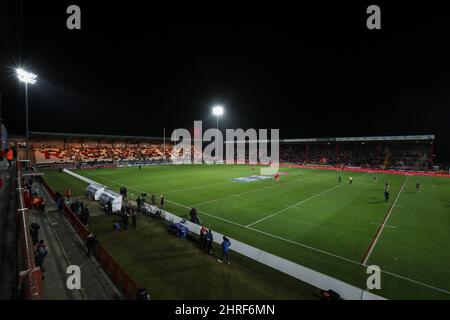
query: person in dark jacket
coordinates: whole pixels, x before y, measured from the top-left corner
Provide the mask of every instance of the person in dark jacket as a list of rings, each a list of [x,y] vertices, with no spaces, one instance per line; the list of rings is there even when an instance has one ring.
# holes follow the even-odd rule
[[[163,195],[161,195],[160,200],[160,209],[164,209],[165,200]]]
[[[199,236],[200,242],[200,249],[203,250],[206,248],[207,242],[206,235],[207,237],[208,230],[207,228],[203,226],[200,231],[200,238]]]
[[[228,253],[230,248],[231,244],[230,240],[225,236],[223,236],[223,241],[221,245],[222,249],[222,253],[221,258],[217,260],[218,262],[222,263],[224,260],[225,257],[226,259],[227,264],[230,264]]]
[[[13,163],[14,156],[12,148],[10,148],[6,153],[6,158],[8,162],[8,168],[12,167],[12,163]]]
[[[112,213],[112,201],[110,200],[109,199],[107,203],[108,211],[108,215],[112,215],[113,211]]]
[[[62,195],[58,192],[56,192],[55,197],[55,202],[57,210],[61,213],[63,209],[63,199]]]
[[[85,206],[83,212],[82,211],[83,223],[86,225],[90,224],[89,223],[90,216],[90,212],[88,206]]]
[[[30,234],[32,238],[33,245],[36,245],[38,242],[39,233],[40,225],[36,223],[34,222],[30,224]]]
[[[95,253],[96,241],[97,243],[96,236],[92,233],[87,237],[86,242],[87,250],[87,254],[88,258],[91,254]]]
[[[124,230],[128,230],[128,226],[129,218],[128,212],[127,214],[126,212],[122,214],[122,220],[124,228]]]
[[[206,248],[209,254],[212,254],[213,242],[213,235],[211,230],[208,230],[208,232],[206,236]]]
[[[141,212],[142,206],[141,197],[139,196],[136,200],[137,208],[137,212]]]
[[[41,271],[44,272],[45,272],[44,268],[43,267],[44,260],[47,255],[48,251],[43,240],[40,240],[37,246],[36,252],[35,255],[35,262],[36,266],[40,267]]]

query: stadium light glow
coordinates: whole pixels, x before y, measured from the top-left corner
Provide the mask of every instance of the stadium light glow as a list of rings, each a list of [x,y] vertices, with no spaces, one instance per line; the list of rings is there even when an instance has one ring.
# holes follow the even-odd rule
[[[214,107],[213,107],[212,111],[214,115],[219,116],[223,115],[224,111],[223,107],[221,106],[216,106]]]
[[[26,125],[25,123],[26,131],[26,159],[30,161],[29,150],[29,127],[28,106],[28,84],[35,84],[37,81],[37,75],[34,74],[26,71],[21,68],[17,68],[16,71],[19,81],[24,82],[25,84],[25,117]]]
[[[20,68],[19,68],[15,70],[17,71],[16,72],[19,80],[26,83],[35,84],[37,80],[37,75],[34,74],[26,71]]]

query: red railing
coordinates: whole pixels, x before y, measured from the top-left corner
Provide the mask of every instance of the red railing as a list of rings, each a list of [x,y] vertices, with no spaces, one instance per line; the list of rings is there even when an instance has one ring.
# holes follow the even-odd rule
[[[22,264],[19,268],[23,269],[19,271],[19,286],[22,298],[28,300],[38,300],[43,299],[42,272],[35,264],[34,255],[34,251],[30,233],[29,232],[29,222],[28,218],[30,203],[28,193],[24,191],[22,184],[20,170],[20,162],[17,160],[17,182],[18,198],[17,221],[18,230],[17,237],[18,247],[20,251],[20,257],[23,259]]]
[[[96,245],[96,253],[95,255],[101,266],[111,279],[116,286],[122,293],[125,299],[136,299],[136,293],[140,287],[131,278],[125,270],[118,264],[101,244]],[[91,232],[89,230],[67,206],[64,202],[62,203],[64,215],[83,240],[85,240]],[[54,201],[56,194],[44,180],[43,185]]]

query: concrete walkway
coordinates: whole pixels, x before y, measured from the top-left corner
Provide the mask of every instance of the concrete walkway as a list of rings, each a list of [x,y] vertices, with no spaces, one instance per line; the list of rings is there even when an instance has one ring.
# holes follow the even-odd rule
[[[30,210],[30,222],[36,222],[41,226],[39,238],[45,241],[49,251],[44,263],[44,295],[45,299],[58,300],[73,299],[102,300],[121,299],[121,295],[100,266],[94,257],[87,257],[87,252],[85,244],[62,214],[57,211],[55,204],[43,187],[35,182],[33,187],[39,186],[39,195],[45,199],[46,207],[46,213],[38,213],[34,210]],[[82,288],[79,290],[69,290],[66,285],[68,275],[66,272],[68,265],[76,265],[80,267],[81,271],[81,284]]]

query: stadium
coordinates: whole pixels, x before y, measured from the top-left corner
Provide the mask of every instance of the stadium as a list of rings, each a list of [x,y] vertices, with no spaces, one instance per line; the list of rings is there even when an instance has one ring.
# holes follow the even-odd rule
[[[365,84],[361,79],[361,52],[372,52],[364,37],[350,50],[330,55],[322,50],[315,37],[305,39],[308,51],[300,60],[284,47],[292,45],[279,30],[269,28],[260,34],[244,23],[236,30],[228,26],[182,24],[183,28],[161,24],[158,52],[147,52],[128,32],[121,49],[111,44],[115,37],[101,28],[80,38],[61,40],[62,48],[56,47],[60,33],[32,29],[31,6],[3,11],[12,20],[27,16],[27,22],[18,23],[26,32],[19,37],[4,38],[2,48],[11,48],[15,56],[22,42],[31,62],[1,68],[8,76],[0,79],[0,249],[0,300],[153,300],[189,301],[362,300],[450,300],[450,166],[447,91],[436,83],[429,89],[428,70],[396,71],[381,66]],[[229,48],[216,56],[195,48],[201,44],[213,45],[209,28],[230,37],[230,44],[244,46],[240,54]],[[180,35],[169,47],[186,53],[164,52],[165,32]],[[127,66],[130,59],[142,60],[142,70]],[[23,30],[5,22],[5,30],[19,35]],[[106,57],[101,63],[81,47]],[[255,304],[260,313],[271,311],[270,305]],[[374,87],[380,92],[370,101],[364,100]],[[388,46],[394,38],[369,40]],[[405,84],[400,95],[394,89],[400,80]],[[182,29],[201,31],[198,39]],[[327,50],[337,45],[330,34]],[[267,47],[277,52],[254,54]],[[248,44],[248,33],[260,40]],[[71,41],[82,44],[78,49],[70,49]],[[424,110],[423,101],[429,101],[431,111]],[[9,49],[0,51],[6,57]]]
[[[313,294],[310,287],[326,285],[350,299],[357,299],[358,295],[373,298],[368,291],[360,290],[366,283],[368,265],[380,266],[383,276],[383,285],[376,298],[446,299],[449,291],[440,280],[449,276],[446,267],[449,261],[445,257],[429,266],[429,255],[440,255],[447,236],[446,221],[447,206],[442,199],[450,187],[448,168],[441,168],[432,162],[434,135],[290,139],[280,140],[280,181],[259,176],[259,166],[248,162],[232,164],[176,164],[171,162],[172,142],[156,137],[129,137],[31,132],[31,161],[35,173],[43,174],[41,186],[54,201],[56,192],[63,196],[67,189],[90,209],[89,221],[84,221],[80,214],[72,211],[68,202],[64,209],[66,217],[81,237],[85,238],[92,232],[98,236],[102,249],[116,262],[121,274],[117,275],[99,253],[98,259],[123,295],[133,297],[139,287],[153,288],[156,299],[252,298],[240,292],[238,284],[231,292],[200,293],[207,288],[191,288],[173,292],[177,278],[163,280],[163,271],[175,264],[186,264],[185,257],[177,257],[173,245],[165,244],[168,255],[159,263],[151,244],[130,255],[129,248],[138,248],[143,238],[152,233],[155,222],[166,227],[177,220],[191,221],[189,214],[192,207],[197,210],[201,225],[213,230],[220,246],[220,235],[227,235],[234,244],[243,243],[236,251],[241,256],[235,260],[249,268],[257,264],[272,277],[279,277],[294,287],[297,281]],[[112,227],[125,203],[137,208],[137,199],[143,194],[150,205],[152,195],[156,195],[158,208],[162,194],[166,201],[159,220],[151,210],[139,212],[139,226],[133,236],[116,235]],[[89,195],[88,186],[97,185],[110,190],[118,199],[121,186],[128,189],[127,200],[118,205],[116,213],[104,214],[104,202],[97,202]],[[24,137],[11,137],[9,141],[18,147],[18,158],[26,155]],[[196,228],[193,224],[188,227],[194,242],[198,241]],[[286,291],[286,299],[298,298],[300,293]],[[391,199],[385,200],[382,195],[388,183]],[[203,154],[191,150],[192,160]],[[182,271],[179,276],[188,278],[191,271]],[[259,292],[264,299],[272,296],[269,292]],[[416,189],[417,180],[422,186],[419,194]],[[23,201],[32,201],[26,193]],[[354,182],[349,185],[348,178],[353,176]],[[431,228],[436,238],[429,238]],[[160,248],[162,243],[153,244]]]

